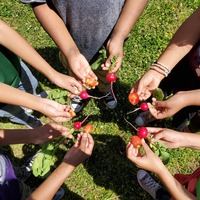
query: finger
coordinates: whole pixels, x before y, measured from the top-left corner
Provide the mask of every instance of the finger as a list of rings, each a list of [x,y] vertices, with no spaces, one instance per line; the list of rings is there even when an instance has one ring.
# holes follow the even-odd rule
[[[87,134],[88,140],[88,147],[89,149],[93,149],[94,145],[94,142],[93,137],[89,134]]]
[[[152,152],[150,148],[146,143],[144,139],[142,139],[142,145],[144,149],[144,151],[146,152],[146,156],[147,155]]]
[[[87,148],[88,144],[88,140],[87,133],[83,133],[81,139],[80,144],[80,148],[84,150]]]

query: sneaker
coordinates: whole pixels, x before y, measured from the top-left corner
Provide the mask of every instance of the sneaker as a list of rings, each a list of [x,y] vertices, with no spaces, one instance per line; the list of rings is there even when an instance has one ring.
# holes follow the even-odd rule
[[[17,169],[17,178],[21,180],[23,182],[25,182],[32,174],[32,168],[33,162],[36,157],[38,154],[37,152],[36,154],[29,158],[19,169],[18,171]]]
[[[109,94],[108,93],[104,93],[104,95],[108,94],[108,96],[105,97],[104,100],[105,105],[110,109],[114,109],[116,107],[117,103],[117,102],[113,95],[112,91],[109,91]]]
[[[27,123],[26,126],[31,129],[39,127],[44,125],[40,120],[35,117],[33,117],[29,116],[28,120],[25,122]]]
[[[159,184],[153,180],[149,173],[144,170],[139,170],[137,173],[137,178],[139,183],[141,187],[153,197],[153,199],[156,199],[156,193],[158,189],[162,188],[160,184]]]
[[[54,196],[52,200],[59,200],[64,196],[65,192],[63,188],[59,188],[59,189]]]
[[[82,109],[84,105],[84,101],[78,96],[73,97],[75,98],[71,98],[70,102],[70,106],[71,108],[74,112],[78,112],[82,110],[80,109]]]
[[[37,96],[42,98],[46,98],[50,92],[51,91],[43,91],[38,94],[37,95]]]

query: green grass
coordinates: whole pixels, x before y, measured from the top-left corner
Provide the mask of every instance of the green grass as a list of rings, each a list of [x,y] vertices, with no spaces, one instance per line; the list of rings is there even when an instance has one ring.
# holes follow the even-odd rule
[[[93,115],[89,117],[88,121],[94,125],[95,129],[93,135],[95,142],[95,146],[92,157],[81,165],[80,165],[63,186],[66,191],[66,196],[62,199],[113,200],[135,200],[150,199],[152,198],[139,187],[136,177],[137,168],[127,160],[125,153],[125,147],[133,132],[130,126],[124,122],[123,117],[126,112],[131,110],[132,108],[127,99],[128,94],[134,84],[148,68],[151,64],[160,54],[165,48],[174,33],[185,19],[199,6],[200,0],[194,0],[190,1],[186,0],[181,1],[177,0],[172,1],[168,0],[150,0],[148,6],[136,25],[133,30],[130,37],[126,42],[124,49],[126,53],[122,66],[118,73],[118,79],[115,85],[115,91],[118,101],[118,108],[112,111],[106,109],[102,101],[95,101],[91,100],[84,109],[73,121],[82,119],[95,108],[98,111]],[[55,68],[59,71],[66,72],[58,60],[58,50],[55,45],[37,21],[29,5],[24,5],[18,1],[10,0],[0,0],[0,17],[9,24],[30,42],[39,53]],[[176,150],[170,150],[171,155],[169,164],[167,165],[171,173],[192,173],[199,165],[200,158],[199,151],[187,149],[178,149]],[[8,154],[13,155],[12,160],[14,164],[22,164],[26,158],[33,154],[38,147],[31,145],[12,145],[1,149]],[[33,72],[40,82],[43,88],[55,88],[40,74],[34,71]],[[0,128],[8,129],[25,128],[22,126],[11,124],[7,120],[3,119],[0,124]],[[42,181],[32,177],[28,184],[36,186]],[[36,112],[37,116],[45,122],[50,120]],[[68,122],[66,126],[71,126],[72,122]],[[162,122],[157,125],[163,125]]]

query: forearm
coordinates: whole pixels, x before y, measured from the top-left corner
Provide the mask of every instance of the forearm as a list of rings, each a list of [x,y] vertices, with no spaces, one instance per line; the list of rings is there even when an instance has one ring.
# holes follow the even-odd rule
[[[0,44],[2,45],[14,53],[21,58],[26,62],[32,66],[34,68],[40,72],[45,76],[51,81],[53,82],[54,77],[57,72],[45,61],[29,43],[13,29],[5,23],[4,22],[0,20]]]
[[[77,54],[80,53],[76,45],[66,27],[63,21],[58,15],[57,13],[50,8],[49,7],[47,4],[33,4],[33,10],[38,20],[41,24],[45,30],[50,36],[59,48],[67,58],[71,58],[69,57]]]
[[[158,61],[171,69],[190,51],[199,40],[200,38],[200,22],[199,24],[200,16],[200,8],[198,8],[180,27],[175,34],[166,49],[163,53],[158,59]]]
[[[35,140],[36,136],[34,133],[35,132],[31,129],[22,129],[18,130],[14,129],[16,130],[0,130],[0,146],[3,146],[13,144],[33,144]]]
[[[20,90],[12,87],[3,83],[0,83],[0,102],[3,103],[14,105],[21,106],[33,109],[34,110],[41,112],[42,106],[42,98],[38,97]]]
[[[193,106],[200,106],[200,89],[195,89],[197,90],[182,91],[177,93],[176,95],[180,95],[179,96],[180,101],[179,101],[182,105],[182,107]]]
[[[196,149],[200,150],[200,134],[195,133],[197,134],[191,133],[182,132],[180,133],[182,137],[182,138],[179,142],[180,145],[179,148],[187,148]]]
[[[62,162],[47,179],[28,197],[28,200],[35,200],[40,199],[51,200],[57,191],[62,185],[65,181],[75,169],[75,167],[63,162]],[[48,189],[48,193],[47,191]]]
[[[178,199],[190,200],[194,200],[198,199],[194,196],[183,186],[175,179],[164,165],[159,169],[159,173],[158,171],[157,175],[167,190],[172,196],[175,199],[180,200]]]
[[[126,0],[121,14],[114,29],[112,37],[114,36],[115,37],[122,38],[122,40],[125,40],[135,24],[141,15],[146,6],[148,2],[148,0]]]

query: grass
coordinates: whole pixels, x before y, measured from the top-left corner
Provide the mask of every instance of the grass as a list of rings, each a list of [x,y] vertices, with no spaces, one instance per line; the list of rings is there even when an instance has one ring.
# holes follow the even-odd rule
[[[125,147],[133,132],[130,126],[124,122],[123,117],[126,112],[132,110],[132,108],[127,99],[128,94],[134,84],[148,68],[151,64],[161,53],[165,48],[174,33],[185,19],[199,6],[199,0],[194,0],[190,1],[184,0],[181,1],[177,0],[173,1],[167,0],[150,0],[147,8],[132,31],[130,38],[126,42],[124,48],[126,54],[121,68],[118,73],[118,79],[114,87],[118,102],[118,107],[112,111],[106,109],[102,101],[96,101],[90,100],[84,109],[73,121],[84,118],[90,112],[95,109],[95,114],[89,117],[88,121],[94,125],[95,129],[93,135],[95,142],[95,146],[92,157],[81,165],[80,165],[63,186],[66,192],[64,199],[79,200],[77,199],[98,200],[116,200],[120,199],[125,200],[135,200],[150,199],[152,198],[139,187],[136,177],[137,168],[127,160],[125,153]],[[58,50],[55,45],[37,21],[29,5],[25,5],[17,1],[11,0],[4,1],[0,0],[0,17],[9,24],[27,40],[49,63],[59,71],[66,72],[58,60]],[[188,149],[179,149],[175,150],[170,150],[171,155],[170,160],[167,166],[171,173],[192,173],[199,165],[199,151]],[[5,152],[10,155],[14,164],[19,165],[23,163],[26,158],[33,154],[38,147],[31,145],[10,145],[12,146],[0,148]],[[7,119],[1,119],[0,126],[1,129],[8,129],[25,128],[22,126],[10,123]],[[32,70],[40,82],[42,88],[54,88],[44,76]],[[30,185],[37,185],[42,181],[33,177],[27,183]],[[47,122],[50,120],[38,113],[34,113],[43,121]],[[71,126],[72,122],[68,122],[66,126]],[[164,125],[161,121],[158,125]]]

